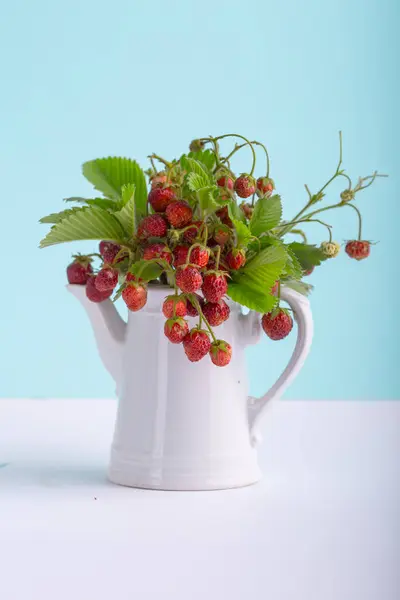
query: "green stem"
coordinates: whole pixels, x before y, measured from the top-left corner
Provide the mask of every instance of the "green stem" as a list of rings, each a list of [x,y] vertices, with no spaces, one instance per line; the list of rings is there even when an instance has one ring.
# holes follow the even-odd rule
[[[266,162],[267,168],[266,173],[266,177],[269,177],[270,167],[270,162],[269,155],[267,149],[265,145],[259,142],[255,141],[251,142],[256,145],[260,146],[263,148],[266,155]]]
[[[149,156],[150,161],[152,160],[150,159],[155,159],[162,163],[169,168],[173,167],[172,163],[169,162],[164,159],[158,155],[154,153],[153,154]]]
[[[360,241],[362,238],[362,218],[361,214],[359,210],[356,206],[351,203],[347,203],[344,205],[350,207],[355,210],[358,216],[359,225],[358,228],[358,240]]]
[[[305,244],[307,244],[308,241],[305,233],[300,229],[292,229],[289,233],[301,236]]]
[[[256,154],[253,145],[248,139],[243,136],[239,134],[223,134],[225,135],[218,136],[215,138],[209,138],[216,141],[222,139],[229,137],[237,137],[244,140],[250,147],[252,152],[253,160],[252,168],[250,173],[251,177],[253,175],[256,163]]]
[[[216,254],[216,270],[218,270],[219,266],[221,251],[221,246],[218,246]]]
[[[214,342],[218,341],[217,340],[210,325],[207,320],[203,313],[199,302],[194,294],[191,294],[190,298],[192,303],[196,308],[198,312],[199,316],[199,327],[200,325],[203,320]]]

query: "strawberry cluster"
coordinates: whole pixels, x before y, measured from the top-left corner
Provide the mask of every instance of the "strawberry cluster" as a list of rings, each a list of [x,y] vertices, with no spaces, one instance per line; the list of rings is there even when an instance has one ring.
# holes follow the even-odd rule
[[[129,234],[115,240],[101,240],[98,254],[85,256],[77,255],[67,269],[68,283],[85,285],[88,299],[94,302],[102,302],[115,294],[115,299],[121,296],[129,311],[138,311],[146,305],[149,283],[171,287],[161,309],[165,317],[164,334],[172,344],[181,344],[188,359],[196,363],[208,354],[214,365],[225,366],[231,361],[232,349],[229,343],[216,337],[212,328],[221,326],[230,316],[230,309],[225,297],[232,292],[231,279],[238,285],[264,249],[275,246],[285,249],[287,261],[280,271],[270,275],[267,286],[253,290],[247,305],[253,309],[254,300],[260,312],[271,306],[272,310],[262,316],[261,325],[269,339],[280,340],[288,336],[293,327],[293,320],[288,310],[280,307],[280,285],[310,275],[320,262],[337,257],[341,246],[332,240],[331,226],[315,217],[320,212],[344,206],[352,207],[359,219],[359,239],[346,242],[345,251],[349,257],[359,261],[370,255],[370,242],[361,239],[361,213],[353,203],[357,193],[371,184],[379,174],[360,178],[355,187],[341,168],[341,159],[334,175],[315,195],[306,187],[309,198],[305,206],[292,221],[280,221],[280,196],[273,195],[276,185],[269,175],[269,155],[264,145],[227,133],[217,138],[204,138],[191,142],[191,155],[169,162],[156,155],[150,157],[152,167],[149,171],[150,189],[147,197],[147,211],[143,209],[133,234],[130,222]],[[326,187],[338,177],[347,177],[350,186],[340,194],[340,200],[332,206],[316,209],[314,205],[323,199]],[[246,146],[251,148],[253,159],[251,171],[236,176],[231,169],[229,160],[236,151]],[[329,240],[321,243],[319,247],[307,244],[305,233],[299,228],[306,223],[317,223],[329,229]],[[254,149],[256,145],[263,146],[267,161],[266,174],[256,179],[253,175],[256,157]],[[245,141],[224,157],[220,155],[218,141],[230,137],[238,137]],[[284,236],[289,233],[300,235],[305,243],[296,245],[284,243]],[[259,293],[266,293],[269,299],[266,303],[257,302]],[[93,270],[93,257],[101,258],[101,267]],[[196,326],[190,327],[188,317],[199,319]],[[163,171],[155,168],[154,159],[163,163]],[[210,144],[212,149],[204,152],[205,144]],[[264,275],[268,268],[260,261]],[[115,213],[121,219],[121,206]],[[312,286],[304,284],[305,291]],[[279,278],[271,288],[271,282]]]

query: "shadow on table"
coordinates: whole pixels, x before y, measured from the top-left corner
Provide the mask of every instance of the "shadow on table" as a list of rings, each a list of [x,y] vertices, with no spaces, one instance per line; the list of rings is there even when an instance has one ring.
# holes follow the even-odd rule
[[[40,465],[25,463],[2,463],[0,470],[0,487],[4,493],[8,486],[14,490],[18,487],[55,488],[72,487],[90,487],[94,486],[111,487],[115,486],[107,480],[107,474],[104,466],[66,465],[40,464]]]

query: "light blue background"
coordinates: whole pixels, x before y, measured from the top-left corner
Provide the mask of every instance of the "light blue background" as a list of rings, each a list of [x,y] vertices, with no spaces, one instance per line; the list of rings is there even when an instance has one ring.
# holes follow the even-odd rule
[[[1,95],[1,200],[2,250],[0,310],[0,397],[109,397],[115,386],[100,365],[85,315],[72,297],[66,293],[64,269],[72,252],[83,246],[66,245],[39,251],[36,247],[46,228],[37,224],[39,217],[62,208],[62,197],[92,193],[79,172],[82,161],[111,154],[132,156],[146,166],[146,155],[155,151],[170,158],[181,153],[193,137],[235,131],[267,143],[272,157],[272,175],[284,200],[286,218],[292,216],[304,202],[304,182],[316,190],[334,170],[338,154],[337,131],[344,131],[344,165],[354,177],[377,170],[391,174],[360,196],[366,239],[379,240],[369,260],[358,264],[344,255],[317,270],[311,278],[316,287],[311,299],[316,328],[314,345],[306,366],[286,396],[290,398],[375,399],[400,397],[395,358],[399,332],[397,303],[399,194],[398,190],[399,122],[397,117],[399,97],[394,74],[398,59],[398,13],[396,0],[274,1],[258,0],[189,2],[73,0],[55,2],[16,0],[3,5],[0,25]],[[274,380],[287,361],[296,336],[276,344],[266,339],[249,353],[252,393],[260,393]],[[356,220],[350,209],[332,215],[338,241],[356,236]],[[319,243],[323,230],[311,225],[310,237]],[[247,169],[248,155],[244,152],[236,167]],[[330,194],[330,200],[343,188],[340,184]]]

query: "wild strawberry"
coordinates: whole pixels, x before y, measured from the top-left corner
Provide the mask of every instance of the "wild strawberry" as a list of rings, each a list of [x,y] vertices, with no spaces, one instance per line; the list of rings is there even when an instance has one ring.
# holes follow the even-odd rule
[[[146,239],[150,237],[164,237],[167,232],[167,224],[165,220],[160,214],[155,214],[144,217],[140,223],[138,229],[138,236],[143,239]]]
[[[153,174],[150,179],[152,189],[164,186],[164,185],[167,181],[167,176],[166,174],[163,170],[162,172],[156,173]]]
[[[244,214],[247,219],[250,220],[252,217],[254,211],[254,207],[251,204],[243,202],[240,204],[240,208]]]
[[[199,229],[202,227],[203,223],[202,221],[196,221],[192,223],[191,223],[184,233],[183,236],[184,241],[190,244],[192,244],[198,236],[199,232]]]
[[[147,300],[147,289],[143,285],[137,284],[130,284],[124,289],[122,293],[122,297],[129,310],[133,312],[139,311],[146,304]]]
[[[173,251],[174,260],[173,263],[175,268],[185,264],[187,261],[188,254],[189,250],[189,247],[184,245],[177,245]]]
[[[112,295],[112,289],[107,291],[99,291],[96,286],[96,276],[90,276],[86,284],[86,295],[89,300],[93,302],[98,303],[102,302],[107,299]]]
[[[131,281],[132,282],[136,282],[140,283],[143,282],[143,279],[139,278],[137,278],[137,276],[130,272],[129,271],[126,275],[125,281],[127,282]]]
[[[186,301],[185,297],[180,296],[176,295],[170,295],[165,298],[162,309],[164,316],[168,319],[175,317],[183,317],[187,315]]]
[[[215,214],[218,216],[222,223],[226,225],[231,228],[232,226],[233,228],[233,223],[229,215],[228,207],[227,206],[223,206],[223,207],[217,210]]]
[[[166,261],[170,264],[172,263],[172,254],[168,246],[162,243],[155,243],[151,244],[144,249],[143,255],[143,259],[148,260],[156,259],[158,258],[162,259]]]
[[[205,145],[205,142],[200,139],[195,139],[191,141],[189,148],[191,152],[199,152],[203,150]]]
[[[230,230],[227,226],[222,224],[223,225],[217,225],[214,230],[213,237],[215,241],[218,245],[223,246],[229,241],[231,234]]]
[[[238,196],[242,198],[247,198],[255,193],[256,189],[255,181],[252,176],[246,174],[242,174],[235,180],[234,188]]]
[[[216,184],[220,187],[226,188],[230,190],[234,190],[234,182],[232,178],[227,176],[222,176],[218,178]]]
[[[370,255],[370,242],[366,241],[354,240],[355,241],[350,241],[346,243],[345,251],[349,257],[358,260],[362,260],[366,258]]]
[[[184,267],[179,267],[176,273],[176,285],[185,293],[189,293],[197,291],[202,285],[203,279],[199,271],[195,267],[189,266]]]
[[[220,270],[217,271],[208,271],[204,276],[202,288],[203,295],[207,301],[216,303],[226,294],[227,290],[227,281],[224,273]]]
[[[191,250],[189,258],[190,263],[195,265],[200,268],[202,268],[206,266],[209,260],[210,253],[209,249],[203,246],[196,246]]]
[[[268,337],[273,340],[280,340],[286,337],[292,329],[293,325],[293,321],[288,312],[279,308],[271,312],[262,316],[262,326],[264,331]]]
[[[190,298],[187,298],[186,301],[187,316],[195,317],[199,314],[197,309],[195,305],[191,302]],[[203,308],[204,304],[204,298],[198,294],[193,294],[190,296],[195,296],[201,308]]]
[[[222,299],[215,303],[213,302],[207,302],[203,304],[202,310],[205,317],[210,325],[214,327],[218,326],[228,319],[230,314],[230,309],[226,302]]]
[[[208,334],[204,331],[197,328],[194,328],[186,335],[183,341],[184,350],[186,355],[191,362],[196,362],[200,360],[210,351],[211,343]]]
[[[189,331],[188,323],[180,317],[174,317],[176,318],[171,318],[166,321],[164,327],[164,334],[172,343],[176,344],[181,343]]]
[[[171,226],[179,229],[184,227],[189,224],[193,216],[193,212],[191,208],[187,202],[183,201],[175,201],[167,206],[166,211],[166,217]]]
[[[172,188],[168,187],[154,187],[150,192],[148,196],[148,201],[153,209],[157,213],[161,213],[165,212],[168,205],[176,200],[176,196],[175,192]]]
[[[90,258],[82,256],[77,256],[74,261],[67,267],[66,271],[67,275],[67,279],[70,284],[77,284],[82,285],[86,284],[93,271]]]
[[[303,271],[303,275],[306,276],[307,276],[311,275],[314,270],[314,268],[316,267],[312,266],[310,268]]]
[[[212,361],[214,365],[222,367],[228,365],[231,359],[232,353],[232,348],[230,344],[222,340],[217,340],[211,344],[210,352],[210,356]]]
[[[271,178],[267,177],[261,177],[257,179],[256,186],[260,196],[265,197],[269,197],[272,193],[275,188],[275,186],[274,182]]]
[[[244,250],[235,248],[228,252],[225,258],[228,265],[231,270],[237,270],[244,266],[246,260],[246,256]]]
[[[352,201],[353,200],[355,196],[355,192],[353,190],[349,189],[345,189],[345,190],[341,192],[340,196],[343,203]]]
[[[279,285],[279,281],[276,281],[272,288],[271,289],[271,294],[273,295],[277,295],[278,293]]]
[[[322,242],[320,246],[320,248],[324,255],[328,258],[333,258],[337,256],[340,251],[340,244],[339,244],[335,242]]]
[[[109,267],[105,267],[100,270],[95,278],[95,285],[98,290],[102,292],[106,292],[115,288],[118,282],[118,272],[114,269]]]
[[[121,246],[112,242],[102,240],[99,245],[99,252],[103,259],[105,263],[112,264],[115,258],[121,249]]]

